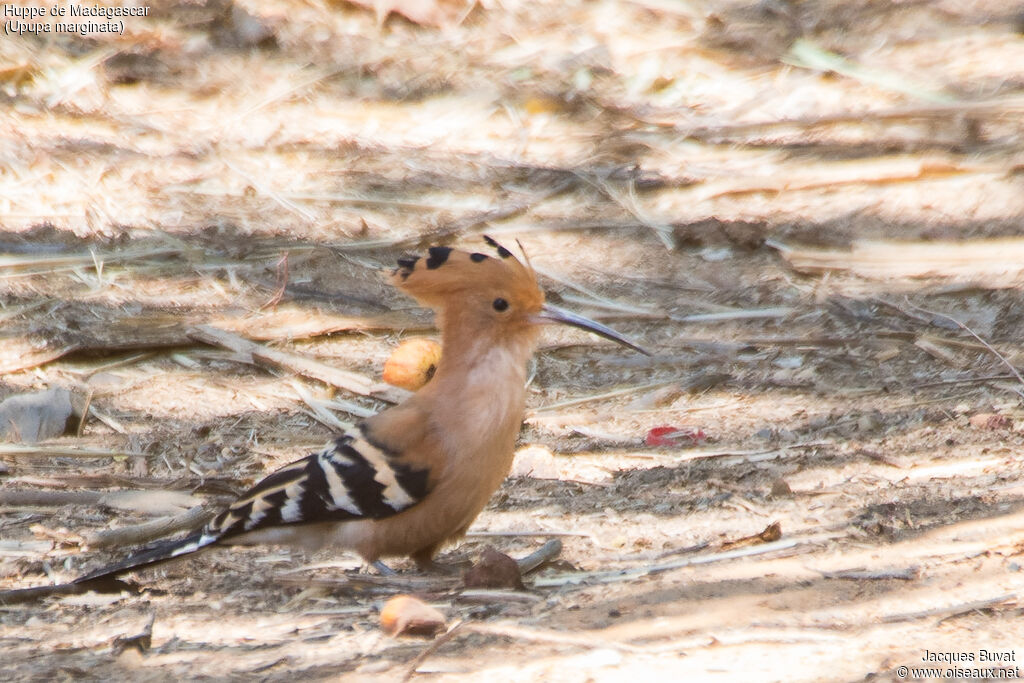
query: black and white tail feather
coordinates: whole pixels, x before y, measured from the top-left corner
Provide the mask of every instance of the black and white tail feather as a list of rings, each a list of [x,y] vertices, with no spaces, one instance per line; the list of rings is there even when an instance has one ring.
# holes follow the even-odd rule
[[[428,471],[401,462],[393,452],[371,440],[361,424],[358,435],[346,434],[338,437],[323,450],[289,464],[269,475],[243,494],[231,505],[203,527],[180,539],[161,542],[146,547],[123,560],[75,579],[76,584],[113,578],[127,571],[155,564],[188,554],[239,535],[274,526],[385,518],[412,507],[428,494]]]

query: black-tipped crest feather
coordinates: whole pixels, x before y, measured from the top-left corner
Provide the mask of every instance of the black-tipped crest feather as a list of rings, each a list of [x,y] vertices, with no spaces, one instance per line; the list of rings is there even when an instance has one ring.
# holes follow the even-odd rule
[[[426,262],[427,269],[433,270],[444,264],[453,250],[449,247],[439,246],[435,246],[428,249],[429,257]]]
[[[485,235],[482,237],[488,245],[495,249],[499,256],[503,259],[509,258],[513,256],[511,251],[510,251],[489,236]]]

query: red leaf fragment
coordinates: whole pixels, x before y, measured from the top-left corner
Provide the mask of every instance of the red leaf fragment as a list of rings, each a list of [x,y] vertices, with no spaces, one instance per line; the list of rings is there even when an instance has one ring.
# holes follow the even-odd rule
[[[650,447],[679,447],[694,446],[700,444],[707,438],[702,429],[689,427],[678,427],[670,425],[662,425],[650,429],[645,438],[645,444]]]

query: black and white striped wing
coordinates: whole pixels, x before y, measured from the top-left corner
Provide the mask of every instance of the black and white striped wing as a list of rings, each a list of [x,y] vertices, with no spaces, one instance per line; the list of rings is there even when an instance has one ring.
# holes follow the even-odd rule
[[[428,492],[428,470],[410,467],[361,433],[357,436],[343,435],[323,450],[292,463],[266,477],[208,524],[204,531],[220,539],[272,526],[358,519],[381,519],[405,510],[422,500]]]
[[[343,435],[319,452],[296,461],[268,475],[202,528],[181,539],[160,542],[141,549],[126,559],[75,579],[76,584],[117,576],[125,572],[191,553],[230,537],[274,526],[365,519],[381,519],[398,513],[420,502],[428,493],[428,471],[402,462],[394,453],[370,440],[361,428],[358,435]]]

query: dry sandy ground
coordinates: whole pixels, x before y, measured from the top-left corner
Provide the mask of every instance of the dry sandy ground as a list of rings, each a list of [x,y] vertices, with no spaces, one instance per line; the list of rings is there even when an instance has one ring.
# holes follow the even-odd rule
[[[429,333],[429,318],[383,284],[378,273],[404,251],[442,242],[478,248],[481,232],[524,244],[554,301],[614,324],[656,352],[649,360],[571,330],[546,332],[531,383],[521,462],[473,528],[479,532],[441,559],[472,561],[487,544],[520,557],[555,535],[565,543],[561,560],[527,578],[527,592],[478,595],[417,577],[410,565],[391,583],[360,580],[358,559],[263,548],[221,550],[134,576],[139,594],[68,596],[0,607],[4,679],[399,679],[415,666],[422,680],[766,680],[805,681],[926,678],[929,652],[980,673],[996,652],[1015,668],[1024,654],[1024,492],[1021,270],[1024,53],[1020,8],[1006,2],[723,2],[491,0],[468,10],[442,5],[443,26],[423,26],[342,3],[312,1],[229,4],[152,3],[150,17],[125,19],[126,34],[0,38],[0,397],[59,385],[92,400],[84,428],[22,452],[0,451],[0,588],[43,585],[123,555],[118,549],[82,547],[101,530],[128,527],[202,502],[217,503],[383,402],[192,340],[187,326],[206,323],[377,381],[383,361],[402,338]],[[419,661],[430,641],[388,638],[376,625],[381,601],[401,590],[421,594],[463,625]],[[703,443],[651,448],[644,435],[661,424],[703,431]],[[88,496],[113,489],[151,493],[118,506]],[[735,545],[776,522],[782,536]],[[93,503],[44,504],[76,491]]]

